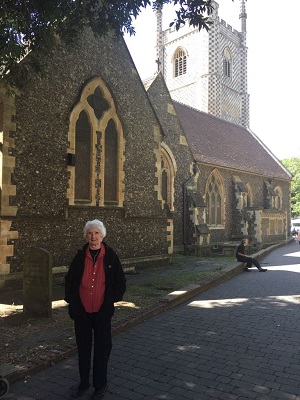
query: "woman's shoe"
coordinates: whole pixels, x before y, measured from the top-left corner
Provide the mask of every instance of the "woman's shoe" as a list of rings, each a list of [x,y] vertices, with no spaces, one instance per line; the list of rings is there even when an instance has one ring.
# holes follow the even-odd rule
[[[91,398],[93,400],[97,400],[102,398],[105,394],[108,388],[108,387],[107,383],[106,385],[99,389],[95,389],[95,390]]]
[[[72,398],[77,398],[81,396],[89,387],[90,386],[84,387],[79,384],[73,391],[71,395]]]

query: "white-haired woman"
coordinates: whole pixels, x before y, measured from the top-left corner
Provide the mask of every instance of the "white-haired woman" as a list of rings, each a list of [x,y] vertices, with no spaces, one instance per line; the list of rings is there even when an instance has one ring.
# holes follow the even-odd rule
[[[92,339],[94,335],[93,375],[94,392],[91,398],[95,400],[102,398],[107,390],[107,367],[112,346],[111,327],[111,319],[114,313],[114,303],[122,299],[126,289],[126,280],[120,260],[115,251],[102,241],[106,235],[106,229],[102,222],[96,219],[86,223],[83,232],[87,243],[78,252],[71,263],[65,278],[65,301],[69,303],[68,308],[70,317],[74,320],[75,333],[78,355],[80,382],[73,392],[72,397],[77,398],[90,387],[89,377],[91,364]]]

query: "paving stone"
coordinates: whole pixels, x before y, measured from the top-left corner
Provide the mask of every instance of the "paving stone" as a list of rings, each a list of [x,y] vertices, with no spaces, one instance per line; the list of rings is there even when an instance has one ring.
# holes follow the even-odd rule
[[[113,338],[113,349],[109,365],[109,389],[103,400],[189,400],[300,400],[300,384],[298,378],[300,373],[299,352],[300,305],[299,300],[300,275],[298,262],[300,255],[300,249],[292,243],[276,249],[265,255],[263,260],[268,272],[262,275],[255,271],[251,274],[241,273],[177,306],[151,318],[120,333]],[[40,398],[55,400],[69,399],[71,387],[76,385],[78,381],[77,355],[74,355],[65,360],[38,372],[26,378],[26,382],[16,382],[11,384],[9,399],[28,400]],[[92,388],[80,398],[82,400],[90,399]]]

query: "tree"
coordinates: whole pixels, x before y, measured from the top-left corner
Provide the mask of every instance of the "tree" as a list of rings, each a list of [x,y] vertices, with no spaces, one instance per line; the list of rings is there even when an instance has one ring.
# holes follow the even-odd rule
[[[111,30],[118,36],[128,33],[131,35],[135,33],[133,22],[144,8],[151,5],[154,10],[162,8],[164,4],[173,4],[178,7],[175,20],[171,22],[170,26],[175,24],[176,30],[188,21],[190,25],[208,30],[210,22],[209,17],[213,9],[212,0],[110,0],[2,0],[0,12],[0,82],[13,86],[18,86],[24,77],[17,73],[20,61],[30,52],[30,61],[36,70],[41,70],[43,60],[50,55],[58,38],[67,45],[74,44],[84,29],[89,26],[96,35],[104,36]]]
[[[292,175],[291,190],[291,212],[292,218],[296,218],[296,217],[300,216],[300,159],[298,158],[292,158],[290,159],[286,159],[281,161],[284,166],[290,171]]]

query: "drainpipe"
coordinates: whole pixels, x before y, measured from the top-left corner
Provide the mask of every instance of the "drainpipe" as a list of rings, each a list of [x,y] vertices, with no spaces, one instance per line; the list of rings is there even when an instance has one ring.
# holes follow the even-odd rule
[[[183,203],[183,238],[184,254],[186,254],[186,245],[187,247],[186,238],[186,217],[187,213],[186,210],[187,198],[187,194],[186,187],[189,182],[195,177],[197,170],[197,165],[196,160],[194,160],[193,165],[193,174],[182,183]]]

